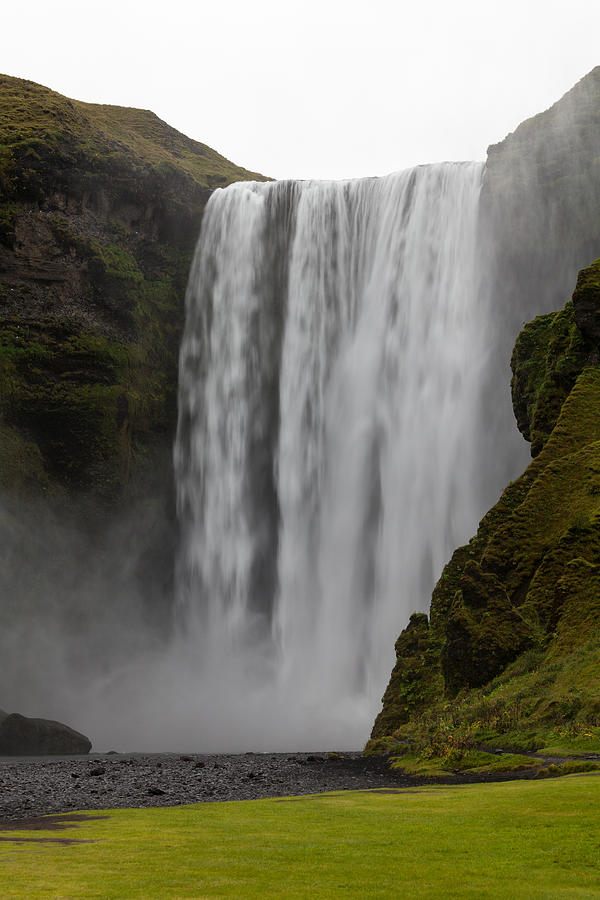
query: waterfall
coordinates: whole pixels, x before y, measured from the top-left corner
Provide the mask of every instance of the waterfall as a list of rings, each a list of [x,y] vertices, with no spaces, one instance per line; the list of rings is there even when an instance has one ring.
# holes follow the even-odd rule
[[[218,745],[218,728],[224,727],[221,749],[272,749],[358,747],[366,740],[394,661],[393,642],[413,610],[427,611],[432,589],[453,549],[471,535],[483,510],[477,492],[478,405],[488,342],[487,305],[477,279],[478,205],[483,166],[476,163],[449,163],[420,167],[383,178],[341,182],[239,183],[213,193],[207,207],[187,291],[187,317],[180,358],[179,423],[174,457],[182,541],[179,554],[178,623],[199,663],[198,692],[210,691],[213,720],[202,722]]]

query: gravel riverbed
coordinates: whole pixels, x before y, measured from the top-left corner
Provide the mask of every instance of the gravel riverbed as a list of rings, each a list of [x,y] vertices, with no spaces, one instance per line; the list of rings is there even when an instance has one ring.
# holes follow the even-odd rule
[[[385,759],[363,756],[359,752],[332,756],[326,753],[259,753],[206,755],[198,754],[94,754],[70,757],[0,758],[0,822],[55,813],[113,808],[167,806],[210,801],[242,800],[354,789],[399,789],[430,783],[434,779],[409,777],[389,770]],[[464,783],[477,781],[502,780],[502,776],[491,777],[455,775],[443,780],[447,783]]]
[[[326,753],[263,754],[248,753],[227,755],[177,754],[95,754],[70,757],[0,758],[0,820],[79,810],[130,807],[164,806],[198,802],[255,799],[335,790],[401,786],[409,784],[409,779],[389,771],[383,759],[364,759],[358,752],[331,759]]]

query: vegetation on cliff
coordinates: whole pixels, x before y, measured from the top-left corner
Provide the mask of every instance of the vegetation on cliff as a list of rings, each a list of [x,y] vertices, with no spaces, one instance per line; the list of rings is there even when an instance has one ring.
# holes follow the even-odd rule
[[[208,147],[182,135],[148,111],[96,105],[72,100],[31,82],[0,75],[0,428],[2,436],[0,483],[4,493],[86,493],[110,507],[132,496],[147,495],[162,480],[168,489],[168,462],[176,414],[177,358],[186,279],[204,205],[212,189],[239,179],[262,178],[230,163]]]
[[[396,645],[397,661],[368,747],[403,753],[457,759],[480,742],[526,750],[550,748],[558,752],[596,750],[600,747],[600,415],[600,367],[599,362],[600,264],[599,260],[580,273],[572,302],[559,312],[539,317],[525,327],[517,341],[512,359],[514,407],[521,432],[532,442],[533,461],[520,478],[506,488],[497,504],[487,513],[470,543],[454,552],[433,593],[430,616],[414,615]]]

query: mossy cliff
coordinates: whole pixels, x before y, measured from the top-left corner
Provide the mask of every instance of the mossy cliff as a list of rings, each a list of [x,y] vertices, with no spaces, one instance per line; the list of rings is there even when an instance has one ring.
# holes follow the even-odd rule
[[[155,502],[153,516],[169,518],[171,451],[176,415],[177,359],[187,274],[205,203],[214,187],[258,176],[234,165],[209,148],[182,135],[148,111],[90,104],[71,100],[32,82],[0,75],[0,488],[5,504],[12,498],[45,498],[68,509],[85,508],[85,527],[93,518],[104,521],[135,503]]]
[[[600,736],[600,646],[600,270],[600,260],[580,272],[573,298],[561,311],[537,317],[519,335],[512,357],[512,396],[519,429],[532,444],[533,460],[521,477],[506,488],[497,504],[487,513],[469,544],[456,550],[434,590],[429,617],[415,613],[396,643],[397,660],[372,735],[371,749],[426,743],[443,726],[447,733],[519,746],[541,743],[566,729],[587,734],[591,743],[600,741]]]

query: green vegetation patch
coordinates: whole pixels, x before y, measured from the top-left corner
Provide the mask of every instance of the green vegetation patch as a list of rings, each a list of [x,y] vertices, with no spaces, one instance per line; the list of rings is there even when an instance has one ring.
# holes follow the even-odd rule
[[[391,758],[390,767],[404,772],[408,774],[426,776],[446,776],[452,773],[465,773],[482,774],[505,773],[525,770],[535,768],[539,763],[535,758],[513,753],[494,754],[489,752],[475,749],[449,749],[444,756],[435,756],[425,757],[413,755],[405,755]]]
[[[0,324],[0,409],[7,425],[12,429],[13,441],[18,428],[23,463],[41,481],[40,470],[51,474],[64,486],[78,488],[96,483],[100,491],[110,493],[122,467],[118,461],[126,450],[123,439],[127,423],[127,397],[124,386],[128,361],[126,347],[98,336],[77,332],[68,323],[7,320]],[[14,459],[5,472],[6,479],[14,468],[14,487],[23,481],[26,475],[19,472]]]
[[[560,777],[570,774],[580,774],[600,770],[600,762],[589,760],[570,760],[563,763],[549,765],[538,770],[536,774],[536,778]]]
[[[440,761],[464,758],[484,746],[494,750],[525,752],[537,751],[548,756],[580,756],[600,754],[600,634],[596,634],[569,652],[559,653],[554,641],[549,652],[537,649],[525,652],[501,674],[482,687],[463,692],[454,699],[443,698],[424,709],[387,736],[370,741],[367,747],[368,751],[393,757],[400,768],[404,767],[401,757],[413,756],[410,771],[425,773],[432,766],[439,772],[448,770]],[[448,768],[460,769],[463,763]]]
[[[242,897],[247,898],[415,897],[426,898],[592,898],[600,893],[600,873],[597,842],[592,839],[600,824],[600,777],[589,775],[582,777],[468,786],[457,789],[421,789],[397,793],[357,792],[279,800],[208,804],[175,808],[102,811],[108,818],[83,823],[65,831],[5,831],[0,833],[4,898],[47,898],[166,898]],[[81,843],[59,844],[67,838]]]
[[[55,215],[48,221],[60,250],[73,256],[90,274],[90,312],[97,308],[101,319],[119,326],[104,334],[95,323],[46,319],[11,318],[0,321],[0,415],[23,444],[20,451],[14,441],[4,446],[6,461],[2,483],[10,493],[25,487],[51,489],[87,492],[112,503],[120,498],[126,488],[136,491],[169,454],[176,418],[177,360],[188,257],[184,251],[167,245],[137,246],[113,223],[104,234],[90,238],[73,223]],[[33,467],[38,456],[44,478],[20,470]],[[20,459],[7,459],[11,447],[20,454]],[[143,253],[143,268],[138,257]]]
[[[563,310],[538,317],[524,327],[518,337],[512,354],[511,365],[513,375],[511,385],[513,406],[518,427],[526,439],[531,442],[531,452],[534,457],[540,452],[554,428],[563,403],[573,386],[585,363],[586,349],[583,337],[575,322],[573,302],[568,302]]]

